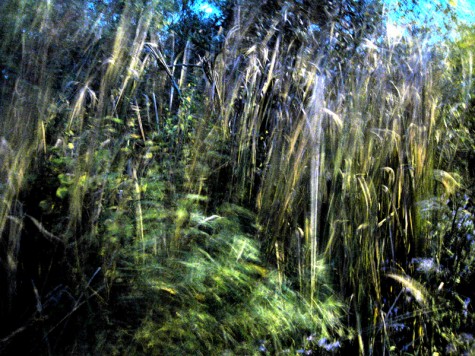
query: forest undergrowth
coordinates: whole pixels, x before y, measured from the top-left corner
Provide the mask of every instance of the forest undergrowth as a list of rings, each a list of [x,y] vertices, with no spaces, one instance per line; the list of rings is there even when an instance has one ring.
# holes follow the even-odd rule
[[[475,209],[472,201],[475,163],[473,77],[473,28],[459,26],[459,38],[435,41],[426,27],[413,25],[397,36],[389,34],[385,6],[377,1],[329,3],[318,1],[310,8],[306,1],[218,2],[223,10],[221,16],[202,18],[177,1],[61,1],[4,0],[0,5],[0,309],[0,354],[214,355],[233,354],[470,354],[475,351],[474,328]]]

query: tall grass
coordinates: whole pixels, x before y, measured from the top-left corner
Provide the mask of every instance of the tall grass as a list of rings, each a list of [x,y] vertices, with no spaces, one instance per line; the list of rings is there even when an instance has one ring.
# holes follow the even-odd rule
[[[118,3],[101,13],[79,1],[70,7],[55,1],[12,1],[2,3],[2,45],[0,55],[6,64],[2,67],[1,130],[2,197],[0,230],[5,251],[2,255],[2,281],[8,284],[2,292],[1,314],[3,321],[0,348],[2,352],[32,352],[22,340],[30,338],[32,347],[41,353],[70,352],[143,352],[233,350],[256,352],[261,346],[276,351],[301,347],[318,347],[304,338],[331,337],[338,326],[339,305],[323,280],[325,275],[322,261],[314,259],[322,279],[320,296],[313,290],[311,299],[303,298],[287,281],[280,267],[276,277],[267,261],[259,259],[254,215],[234,205],[226,213],[217,208],[227,200],[234,201],[235,190],[225,195],[219,181],[227,178],[223,169],[231,166],[227,140],[230,136],[244,139],[245,131],[230,133],[232,92],[239,81],[230,82],[222,74],[231,75],[227,61],[236,59],[235,45],[229,46],[215,64],[214,80],[205,82],[198,64],[180,72],[180,81],[168,66],[177,61],[159,40],[159,30],[163,23],[160,2],[152,1],[143,6],[130,2]],[[229,226],[217,235],[208,223],[218,211],[225,216],[244,215],[244,219],[225,220]],[[190,330],[176,317],[185,313],[196,331]],[[192,46],[187,44],[184,66],[188,64]],[[209,274],[213,280],[195,280],[197,275]],[[214,242],[220,246],[211,252],[203,250]],[[236,169],[248,165],[239,157]],[[89,325],[96,325],[95,335],[91,338]],[[14,317],[20,309],[27,310],[20,318]],[[130,323],[115,330],[109,325]],[[91,312],[90,317],[81,312],[86,306]],[[70,331],[78,327],[82,330],[78,334]],[[214,333],[216,325],[221,329],[219,334]],[[161,318],[153,318],[159,310]]]
[[[260,43],[246,43],[243,34],[251,31],[243,22],[235,24],[236,31],[230,31],[225,47],[235,57],[218,57],[217,70],[225,109],[221,119],[224,132],[228,132],[233,178],[227,189],[235,191],[237,200],[255,204],[267,248],[282,275],[292,275],[311,302],[318,293],[318,260],[322,256],[333,265],[335,281],[340,282],[340,292],[349,300],[349,311],[354,319],[360,353],[383,353],[392,349],[391,332],[386,317],[394,296],[392,291],[401,287],[390,283],[389,276],[400,282],[405,280],[394,275],[405,275],[413,260],[431,254],[431,230],[438,213],[422,217],[422,207],[428,199],[434,198],[442,202],[453,195],[461,185],[460,178],[446,163],[453,155],[452,146],[444,142],[452,118],[447,115],[447,108],[458,104],[444,100],[444,86],[451,77],[441,48],[419,34],[398,39],[386,35],[384,27],[363,34],[357,47],[343,55],[334,45],[338,44],[336,23],[326,32],[318,33],[310,27],[302,34],[297,26],[292,32],[285,25],[293,14],[285,7],[272,18],[272,25],[259,34]],[[414,311],[413,336],[407,349],[427,351],[431,348],[425,329],[429,322]],[[417,296],[425,289],[413,281],[413,291]]]
[[[345,336],[358,346],[360,354],[386,353],[394,349],[395,310],[405,290],[416,300],[407,304],[409,332],[401,338],[410,352],[432,352],[438,324],[426,316],[434,312],[437,298],[431,294],[430,287],[410,276],[414,263],[428,256],[441,260],[447,257],[440,237],[449,227],[433,228],[446,211],[426,208],[434,201],[441,207],[463,186],[453,158],[462,139],[451,136],[462,102],[468,103],[471,88],[459,96],[447,94],[447,85],[471,87],[472,62],[461,57],[462,76],[455,77],[442,47],[429,46],[423,37],[409,36],[396,40],[386,35],[384,23],[352,28],[339,14],[326,14],[328,21],[311,25],[310,14],[288,1],[269,16],[264,7],[240,6],[219,50],[206,77],[203,72],[205,60],[194,54],[191,38],[182,39],[184,53],[176,53],[177,35],[165,32],[167,3],[153,0],[142,5],[127,1],[96,11],[75,0],[69,7],[58,1],[6,1],[0,7],[2,75],[0,126],[1,203],[0,216],[2,279],[5,284],[0,311],[9,320],[1,330],[0,351],[29,331],[48,354],[60,348],[61,338],[72,327],[89,323],[101,326],[90,346],[80,344],[91,335],[84,333],[65,341],[67,351],[76,352],[244,352],[322,349],[332,344],[310,342],[344,333],[338,318],[341,312],[329,286],[330,279],[347,306],[349,331]],[[74,316],[85,304],[94,312],[92,318]],[[28,306],[24,317],[14,321],[21,302]],[[368,5],[365,14],[379,14],[378,3]],[[44,257],[34,257],[31,246],[41,246]],[[30,234],[33,245],[22,246]]]

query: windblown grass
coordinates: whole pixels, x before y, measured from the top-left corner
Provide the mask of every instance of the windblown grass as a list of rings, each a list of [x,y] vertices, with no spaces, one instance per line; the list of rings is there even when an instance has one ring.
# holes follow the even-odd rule
[[[432,224],[437,215],[421,217],[420,204],[430,198],[445,199],[452,197],[461,186],[460,176],[453,171],[454,146],[446,141],[450,135],[446,130],[457,125],[447,108],[458,106],[456,102],[444,101],[444,87],[452,74],[444,60],[444,47],[430,46],[424,37],[406,36],[397,41],[379,29],[363,34],[356,49],[343,59],[334,45],[339,43],[333,31],[318,34],[309,27],[304,35],[284,27],[292,11],[285,7],[272,20],[272,26],[260,34],[261,44],[247,43],[240,34],[249,31],[242,22],[236,25],[241,30],[229,32],[227,53],[240,53],[234,57],[218,57],[217,69],[225,108],[221,118],[224,132],[228,132],[233,179],[227,188],[236,192],[235,198],[255,205],[266,245],[282,275],[293,275],[299,284],[299,288],[310,300],[318,291],[318,263],[320,256],[331,262],[342,294],[350,300],[361,353],[390,349],[390,331],[381,328],[391,295],[384,271],[402,272],[416,258],[430,254]],[[425,350],[423,332],[413,340],[409,348]],[[423,286],[412,290],[418,294]],[[341,60],[336,64],[331,56]]]
[[[230,223],[216,236],[200,229],[216,229],[210,219],[193,225],[202,210],[213,211],[227,199],[233,201],[236,190],[221,196],[220,179],[227,179],[222,167],[230,167],[231,156],[227,148],[231,118],[229,90],[240,81],[228,82],[218,73],[235,54],[226,52],[216,64],[215,81],[206,83],[194,70],[182,70],[180,81],[168,67],[175,60],[159,42],[157,30],[161,25],[160,4],[154,0],[143,7],[127,1],[104,11],[105,23],[100,14],[75,2],[71,8],[54,1],[41,1],[35,11],[32,1],[11,1],[1,4],[2,59],[6,60],[2,90],[1,135],[2,201],[0,213],[0,230],[6,250],[2,255],[2,279],[9,284],[2,292],[1,316],[7,322],[2,325],[0,350],[7,352],[30,351],[21,338],[31,336],[32,344],[39,352],[52,353],[65,349],[81,353],[112,350],[104,345],[118,342],[116,350],[122,350],[135,334],[137,351],[160,353],[165,350],[207,352],[226,349],[252,352],[261,346],[277,352],[285,348],[312,347],[304,337],[329,337],[338,326],[339,307],[324,282],[324,264],[318,260],[322,290],[309,298],[287,283],[283,269],[274,274],[260,258],[252,213],[244,213],[246,227],[233,220],[217,219]],[[90,323],[98,327],[94,342],[88,345],[87,327],[77,336],[69,330]],[[130,312],[130,326],[109,332],[110,321],[120,321],[123,310]],[[22,302],[27,305],[25,316],[14,320]],[[240,139],[248,133],[234,130],[231,135]],[[209,98],[200,95],[195,87],[206,88]],[[94,312],[88,317],[79,311],[86,306]],[[241,214],[245,209],[232,205],[228,210]],[[234,168],[245,167],[247,163],[240,158]],[[214,240],[217,251],[205,251]],[[156,312],[163,313],[164,319],[153,319]],[[131,309],[124,299],[137,302]],[[154,273],[155,265],[166,274]],[[38,255],[31,254],[35,246],[39,246]],[[208,203],[205,195],[218,198]],[[275,51],[272,61],[276,63],[279,56]],[[30,245],[23,247],[27,235]],[[271,89],[271,79],[264,86]],[[191,74],[199,78],[190,82]]]
[[[79,317],[71,325],[97,324],[103,328],[92,348],[78,346],[87,335],[74,336],[69,351],[202,352],[257,352],[260,346],[272,351],[323,348],[308,341],[337,334],[341,309],[330,289],[331,281],[348,305],[348,326],[354,329],[360,354],[393,351],[398,319],[395,311],[401,303],[410,316],[404,323],[410,330],[397,339],[412,353],[435,352],[442,342],[444,315],[431,321],[426,315],[438,313],[436,301],[455,299],[448,294],[438,299],[439,274],[425,284],[422,274],[414,273],[414,262],[426,258],[446,262],[460,273],[474,261],[449,262],[451,248],[461,255],[471,248],[458,237],[466,230],[438,223],[451,215],[443,207],[446,200],[457,201],[457,193],[465,188],[463,177],[470,169],[460,170],[457,155],[473,148],[466,133],[472,89],[472,57],[468,50],[450,61],[443,47],[428,47],[423,37],[387,38],[383,24],[347,24],[345,18],[329,13],[312,25],[311,13],[296,3],[282,2],[270,15],[265,8],[240,6],[220,48],[211,48],[217,55],[203,74],[205,59],[194,53],[192,39],[183,39],[183,53],[175,52],[176,34],[166,34],[164,14],[169,10],[165,2],[151,1],[142,6],[129,1],[94,10],[75,0],[68,6],[56,1],[6,0],[0,6],[2,76],[0,124],[0,223],[3,290],[0,311],[10,321],[0,328],[0,352],[30,328],[46,354],[54,351],[74,314],[86,303],[95,312],[90,321]],[[34,257],[20,246],[30,234],[32,241],[46,250],[43,257]],[[130,323],[117,332],[110,330],[124,310],[132,315]],[[378,15],[381,7],[369,3],[362,13]],[[28,304],[26,315],[14,322],[20,303]],[[446,246],[446,233],[456,246]],[[106,345],[118,341],[113,351]]]

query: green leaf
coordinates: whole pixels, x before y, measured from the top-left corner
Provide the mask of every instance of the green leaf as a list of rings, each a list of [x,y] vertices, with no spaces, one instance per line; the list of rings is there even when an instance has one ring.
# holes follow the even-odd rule
[[[68,188],[64,186],[62,186],[58,188],[56,192],[56,196],[60,198],[60,199],[64,199],[68,194]]]
[[[110,117],[110,120],[118,124],[123,124],[123,120],[120,119],[116,117],[112,117],[111,119]]]

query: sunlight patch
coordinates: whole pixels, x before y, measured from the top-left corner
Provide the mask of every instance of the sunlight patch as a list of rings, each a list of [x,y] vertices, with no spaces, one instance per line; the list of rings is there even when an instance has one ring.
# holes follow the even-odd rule
[[[218,17],[222,15],[221,11],[215,6],[205,1],[198,1],[193,8],[194,11],[200,16],[204,18]]]
[[[401,26],[397,26],[397,25],[389,21],[387,23],[386,31],[388,39],[392,41],[399,42],[403,36],[404,30]]]

